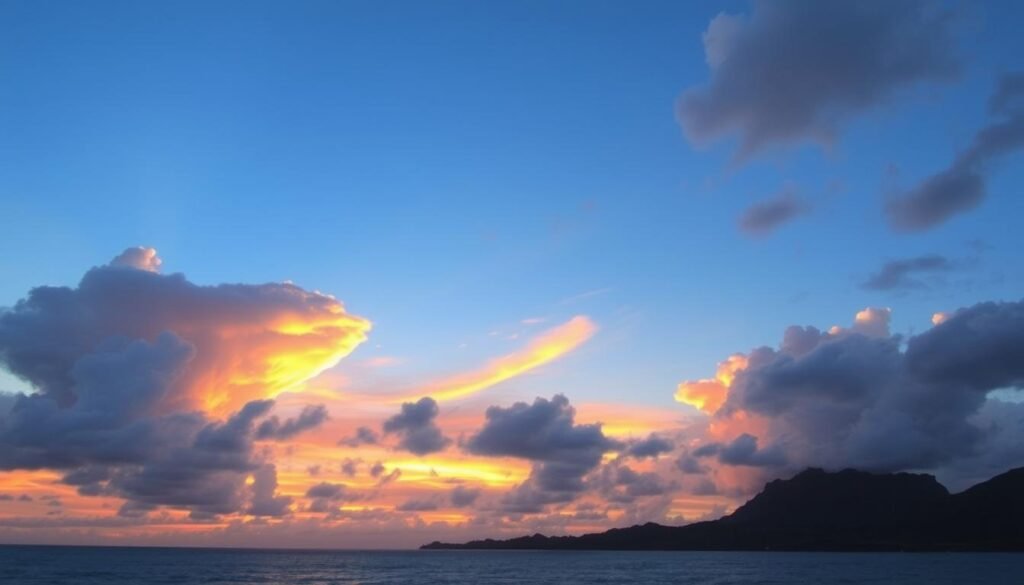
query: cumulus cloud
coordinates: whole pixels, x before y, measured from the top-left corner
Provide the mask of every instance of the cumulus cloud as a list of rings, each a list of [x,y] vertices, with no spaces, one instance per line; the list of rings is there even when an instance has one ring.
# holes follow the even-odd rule
[[[402,404],[400,413],[386,420],[383,424],[383,430],[385,434],[397,434],[400,438],[398,447],[420,456],[444,450],[451,443],[451,439],[444,436],[440,428],[436,425],[435,420],[439,412],[437,403],[431,397],[424,397],[414,403],[406,403]]]
[[[52,469],[63,473],[63,481],[83,494],[122,497],[122,515],[136,516],[165,506],[189,511],[195,519],[242,512],[263,516],[287,514],[289,499],[276,496],[276,470],[254,446],[259,439],[283,439],[321,422],[327,411],[315,407],[283,422],[268,416],[275,394],[296,385],[337,362],[364,338],[369,322],[347,314],[338,300],[288,284],[197,286],[180,274],[159,274],[160,259],[152,249],[128,249],[110,265],[90,269],[76,287],[37,287],[13,307],[0,313],[0,365],[32,385],[34,392],[16,396],[10,409],[0,416],[0,469]]]
[[[329,418],[326,407],[322,405],[310,405],[304,407],[298,417],[286,419],[283,423],[277,416],[272,416],[263,421],[257,429],[257,438],[263,440],[287,440],[302,432],[318,427]]]
[[[750,206],[740,217],[738,223],[740,230],[751,236],[767,236],[786,223],[810,211],[810,206],[791,192],[785,192],[774,197]]]
[[[647,438],[630,443],[625,451],[625,455],[639,459],[650,458],[656,458],[663,454],[671,452],[674,448],[673,442],[652,432]]]
[[[927,286],[920,276],[948,272],[954,269],[953,263],[946,257],[934,254],[905,259],[893,260],[885,263],[879,270],[862,283],[863,288],[874,290],[894,290],[901,289],[922,288]]]
[[[450,494],[450,500],[453,507],[460,508],[468,507],[473,505],[479,497],[481,493],[481,489],[461,485],[457,485],[452,490]]]
[[[926,332],[904,339],[888,332],[889,310],[862,310],[851,328],[834,327],[824,332],[812,327],[790,327],[778,348],[759,347],[743,355],[743,366],[721,385],[725,393],[712,415],[708,433],[712,439],[679,461],[684,472],[700,472],[696,458],[714,458],[719,464],[780,469],[805,466],[850,467],[882,471],[943,468],[973,457],[980,451],[998,450],[998,435],[977,420],[979,412],[997,408],[988,396],[994,390],[1024,387],[1024,301],[1005,303],[982,303],[955,312]]]
[[[76,288],[43,286],[31,290],[28,296],[0,316],[0,361],[8,370],[63,405],[75,400],[72,374],[79,360],[120,339],[151,340],[168,331],[193,348],[192,360],[158,406],[163,410],[204,410],[227,414],[254,399],[268,398],[294,387],[336,363],[364,340],[370,323],[347,313],[335,298],[288,284],[198,286],[190,282],[181,274],[166,275],[121,265],[89,269]]]
[[[478,455],[521,458],[534,462],[529,478],[504,500],[506,508],[510,512],[536,513],[549,503],[569,501],[586,489],[584,476],[598,466],[604,453],[620,447],[618,443],[606,437],[599,424],[574,424],[575,412],[565,395],[556,395],[550,400],[538,398],[531,404],[518,402],[507,408],[492,406],[487,409],[485,426],[466,442],[468,452]]]
[[[378,443],[379,438],[376,432],[367,427],[358,427],[353,436],[340,440],[338,444],[355,448],[361,445],[373,445]]]
[[[154,248],[148,247],[136,247],[127,249],[111,261],[110,265],[116,267],[125,267],[152,272],[159,272],[162,262]]]
[[[981,204],[987,193],[987,177],[993,165],[1010,153],[1024,148],[1024,73],[1015,73],[1002,77],[990,101],[991,114],[1000,119],[978,131],[969,147],[958,155],[948,167],[927,178],[913,189],[893,197],[887,202],[886,211],[891,228],[901,232],[913,232],[922,231],[938,226],[955,216],[969,211]]]
[[[344,502],[353,501],[360,499],[360,495],[353,492],[344,484],[326,482],[322,482],[311,487],[307,490],[306,495],[310,500],[309,511],[321,513],[331,513],[337,510],[339,504]]]
[[[743,432],[729,443],[710,443],[695,449],[693,453],[693,457],[702,457],[715,456],[722,463],[729,465],[760,467],[777,467],[785,464],[785,457],[781,449],[777,445],[767,449],[759,449],[758,444],[758,438]]]
[[[828,144],[850,118],[887,102],[903,90],[921,83],[946,82],[956,77],[958,69],[950,15],[926,0],[891,2],[816,2],[804,0],[754,1],[752,12],[744,15],[719,14],[710,23],[702,39],[712,79],[705,85],[687,90],[679,99],[676,113],[690,141],[701,145],[727,135],[739,135],[738,158],[745,158],[773,144],[789,144],[807,140]]]

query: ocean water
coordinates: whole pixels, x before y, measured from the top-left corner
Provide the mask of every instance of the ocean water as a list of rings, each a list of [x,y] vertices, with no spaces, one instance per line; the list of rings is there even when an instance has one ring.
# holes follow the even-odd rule
[[[297,584],[516,584],[644,584],[648,583],[744,585],[749,584],[894,584],[1007,585],[1024,584],[1024,554],[975,554],[674,552],[386,551],[310,551],[202,549],[0,546],[0,585],[39,584],[177,584]]]

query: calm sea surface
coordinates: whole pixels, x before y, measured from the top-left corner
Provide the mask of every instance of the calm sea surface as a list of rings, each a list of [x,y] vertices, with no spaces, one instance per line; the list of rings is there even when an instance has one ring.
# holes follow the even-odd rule
[[[39,547],[0,547],[0,584],[11,584],[267,584],[476,584],[480,583],[571,584],[622,584],[645,583],[709,584],[988,584],[1007,585],[1024,584],[1024,554],[923,554],[680,552],[493,552],[447,551],[363,552]]]

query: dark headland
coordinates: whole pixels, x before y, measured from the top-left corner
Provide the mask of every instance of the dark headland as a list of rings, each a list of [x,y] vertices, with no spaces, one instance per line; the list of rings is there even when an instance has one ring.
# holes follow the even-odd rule
[[[848,470],[833,473],[810,468],[787,480],[770,481],[753,499],[721,519],[682,526],[667,526],[651,523],[578,536],[546,536],[539,534],[503,540],[478,540],[460,544],[434,542],[420,547],[426,549],[645,550],[777,550],[800,551],[1024,551],[1024,466],[1005,473],[953,495],[931,475],[902,473],[878,474]]]

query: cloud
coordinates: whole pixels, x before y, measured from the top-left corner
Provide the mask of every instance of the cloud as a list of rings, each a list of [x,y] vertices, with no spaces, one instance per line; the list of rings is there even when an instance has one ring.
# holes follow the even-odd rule
[[[159,274],[160,260],[153,249],[130,249],[107,266],[90,269],[76,287],[39,287],[0,316],[0,365],[29,383],[36,391],[15,396],[13,405],[0,416],[0,469],[55,470],[81,494],[121,497],[123,516],[139,516],[163,507],[187,510],[196,520],[237,512],[270,517],[286,514],[290,500],[276,495],[276,469],[253,445],[258,439],[283,439],[322,422],[327,411],[316,406],[285,422],[267,416],[274,403],[269,397],[297,385],[336,362],[363,339],[370,323],[346,313],[338,300],[288,284],[197,286],[180,274]]]
[[[110,262],[110,266],[115,267],[124,267],[151,272],[159,272],[162,262],[157,253],[156,249],[149,247],[135,247],[127,249]]]
[[[376,432],[367,427],[358,427],[354,435],[351,437],[340,440],[338,444],[354,448],[363,445],[374,445],[378,443],[379,438]]]
[[[424,499],[411,499],[404,502],[395,508],[399,511],[409,512],[430,511],[438,510],[438,506],[437,502],[429,498]]]
[[[647,438],[632,443],[625,449],[625,455],[639,459],[650,458],[654,459],[663,454],[671,452],[674,448],[674,444],[669,440],[662,437],[652,432]]]
[[[477,500],[482,492],[479,488],[474,488],[461,485],[457,485],[452,490],[450,494],[450,500],[453,507],[462,508],[472,506]]]
[[[785,457],[778,445],[767,449],[758,449],[758,438],[744,432],[728,444],[718,443],[710,443],[694,450],[693,456],[700,457],[716,456],[720,462],[729,465],[734,465],[756,467],[775,467],[784,465],[786,461]]]
[[[859,312],[852,328],[831,327],[826,333],[812,327],[790,327],[778,348],[759,347],[743,355],[743,366],[720,384],[726,395],[710,413],[709,442],[680,461],[680,468],[691,473],[700,469],[690,457],[712,457],[725,466],[752,466],[778,469],[817,466],[832,468],[851,467],[872,470],[941,469],[960,464],[985,450],[1007,450],[997,443],[1000,436],[977,421],[980,412],[1000,408],[987,395],[994,390],[1024,387],[1024,301],[1005,303],[982,303],[954,312],[928,331],[905,339],[888,331],[889,310],[876,309]]]
[[[862,283],[862,288],[881,291],[903,289],[922,288],[927,285],[916,276],[922,274],[932,274],[948,272],[954,269],[953,263],[944,256],[932,254],[912,258],[889,261],[884,264],[880,270]]]
[[[1002,77],[990,101],[992,114],[1002,119],[983,128],[977,132],[970,146],[956,157],[948,167],[929,177],[913,189],[890,198],[886,206],[886,213],[891,227],[898,232],[917,232],[933,228],[958,215],[976,208],[987,195],[986,178],[993,164],[1010,153],[1024,149],[1024,109],[1020,105],[1024,98],[1024,73],[1016,73]]]
[[[608,501],[614,504],[630,504],[641,498],[665,495],[677,486],[663,480],[656,472],[638,472],[619,461],[614,461],[602,467],[598,473],[592,478],[591,482],[599,493]]]
[[[571,500],[576,494],[585,490],[584,476],[599,464],[604,453],[620,447],[618,443],[604,436],[599,424],[574,424],[575,412],[564,395],[556,395],[550,400],[538,398],[531,404],[518,402],[507,408],[492,406],[487,409],[485,426],[465,443],[469,452],[477,455],[520,458],[534,462],[529,478],[505,499],[506,509],[514,512],[533,513],[542,509],[545,504]]]
[[[767,236],[784,224],[809,211],[810,206],[790,192],[785,192],[770,199],[756,203],[743,212],[738,221],[739,228],[745,233],[752,236]]]
[[[400,435],[399,447],[420,456],[442,451],[451,443],[451,439],[444,436],[435,421],[439,411],[437,403],[431,397],[425,397],[414,403],[406,403],[402,404],[400,413],[384,421],[382,428],[385,434],[396,434]]]
[[[286,419],[283,423],[276,416],[272,416],[262,422],[257,430],[257,438],[263,440],[287,440],[302,432],[318,427],[329,418],[326,407],[322,405],[310,405],[303,408],[298,417]]]
[[[337,510],[338,504],[345,502],[359,500],[361,495],[351,492],[345,484],[325,482],[322,482],[308,488],[306,495],[311,501],[308,511],[322,513],[331,513]]]
[[[773,145],[809,140],[825,144],[834,140],[842,126],[855,116],[883,104],[902,91],[924,82],[947,82],[957,77],[958,69],[950,15],[927,1],[875,2],[809,2],[801,0],[755,1],[750,15],[719,14],[710,23],[703,36],[706,59],[712,75],[708,84],[685,91],[677,103],[677,115],[690,141],[699,145],[733,134],[740,136],[737,158],[742,159]]]
[[[596,326],[587,316],[576,316],[567,322],[544,332],[529,343],[523,350],[495,359],[479,370],[458,376],[432,384],[414,394],[409,398],[427,395],[441,401],[464,397],[478,392],[501,382],[523,374],[557,359],[579,347],[593,336],[597,330]]]
[[[64,405],[74,400],[72,372],[77,362],[118,339],[152,340],[164,332],[171,332],[194,350],[191,362],[158,406],[162,411],[199,410],[228,414],[254,399],[270,398],[295,387],[336,363],[364,340],[370,323],[347,313],[341,303],[332,297],[304,290],[292,284],[198,286],[189,282],[182,274],[164,275],[121,265],[89,269],[76,288],[43,286],[33,289],[28,296],[0,316],[0,363],[39,391]]]
[[[266,464],[253,472],[252,497],[248,513],[255,516],[268,516],[277,517],[289,514],[292,498],[285,496],[276,495],[278,485],[276,471],[276,467],[272,464]]]

